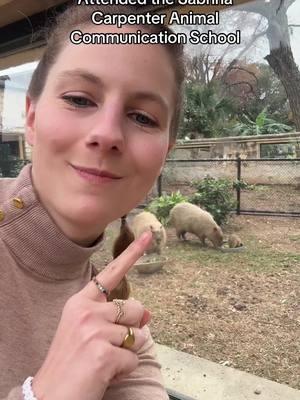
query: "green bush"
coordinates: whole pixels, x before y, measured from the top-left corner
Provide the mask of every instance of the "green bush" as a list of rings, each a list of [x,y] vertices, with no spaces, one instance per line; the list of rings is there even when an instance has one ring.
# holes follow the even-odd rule
[[[171,209],[177,204],[181,202],[188,201],[188,198],[180,193],[180,191],[178,191],[174,193],[172,191],[171,195],[164,195],[155,199],[146,207],[146,211],[148,211],[154,214],[164,226],[168,223],[169,214]]]
[[[27,162],[28,161],[18,159],[17,157],[11,154],[11,149],[8,143],[0,143],[0,177],[17,177],[20,171]]]
[[[248,184],[248,183],[242,180],[235,180],[233,183],[233,187],[236,191],[237,189],[244,190],[253,190],[255,189],[255,185]]]
[[[217,223],[220,225],[226,222],[230,212],[236,207],[236,203],[234,197],[233,184],[230,180],[226,179],[215,179],[209,176],[208,176],[203,179],[204,180],[193,182],[193,186],[196,187],[197,191],[190,199],[189,201],[194,204],[198,205],[202,208],[211,213]]]
[[[185,91],[185,103],[183,116],[180,127],[180,137],[182,138],[187,137],[191,139],[194,139],[201,135],[205,137],[215,137],[224,136],[224,131],[227,135],[226,127],[230,132],[230,127],[235,125],[235,108],[236,108],[234,99],[227,94],[229,93],[224,94],[224,90],[218,81],[211,81],[210,83],[205,85],[195,82],[190,82],[186,84]]]
[[[9,160],[11,161],[4,160],[0,160],[0,177],[7,178],[13,178],[18,176],[21,170],[27,162],[23,160]]]

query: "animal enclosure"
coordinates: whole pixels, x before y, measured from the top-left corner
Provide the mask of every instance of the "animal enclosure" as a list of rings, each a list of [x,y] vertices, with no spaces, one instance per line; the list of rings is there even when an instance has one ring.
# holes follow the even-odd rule
[[[300,281],[300,219],[253,216],[233,216],[224,228],[224,236],[235,233],[241,238],[246,248],[242,253],[223,253],[210,247],[202,247],[198,239],[192,235],[187,235],[188,241],[182,242],[177,239],[174,228],[167,228],[168,241],[165,254],[168,258],[168,262],[161,271],[150,275],[142,275],[133,270],[129,273],[133,297],[142,301],[152,313],[151,330],[155,340],[160,343],[221,364],[235,368],[300,389],[299,377],[300,371],[299,364],[300,345],[299,341],[300,323],[299,315]],[[118,231],[119,221],[109,226],[103,250],[94,255],[93,260],[99,269],[111,259],[111,244]]]
[[[203,179],[207,176],[217,179],[222,178],[228,179],[234,183],[240,183],[232,192],[237,200],[237,206],[235,210],[238,214],[245,214],[249,213],[253,214],[274,215],[287,215],[300,217],[300,159],[250,159],[244,160],[238,159],[206,160],[200,159],[198,160],[168,160],[160,178],[152,192],[147,199],[147,202],[160,193],[170,193],[178,190],[183,194],[190,194],[194,191],[190,183]]]

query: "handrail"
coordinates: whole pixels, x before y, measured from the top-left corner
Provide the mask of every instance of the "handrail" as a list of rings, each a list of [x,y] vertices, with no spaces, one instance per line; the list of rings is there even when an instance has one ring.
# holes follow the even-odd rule
[[[178,392],[171,389],[167,389],[167,394],[168,392],[169,398],[171,400],[195,400],[194,398],[190,397]]]

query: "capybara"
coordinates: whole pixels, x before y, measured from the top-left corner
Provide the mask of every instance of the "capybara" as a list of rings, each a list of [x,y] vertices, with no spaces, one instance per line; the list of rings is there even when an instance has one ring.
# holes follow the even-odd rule
[[[130,243],[134,241],[134,235],[132,231],[131,231],[129,227],[126,218],[126,214],[121,219],[120,231],[119,235],[115,240],[113,244],[112,250],[112,254],[114,259],[118,257],[130,244]],[[131,291],[130,284],[125,275],[117,286],[117,287],[113,289],[110,293],[107,298],[108,301],[112,301],[114,299],[128,299]]]
[[[146,254],[155,253],[161,254],[166,244],[167,237],[165,229],[161,223],[154,214],[147,211],[143,211],[134,217],[131,224],[131,228],[134,234],[135,238],[137,238],[144,232],[148,230],[152,231],[153,238],[151,246],[147,249]]]
[[[229,248],[236,248],[244,246],[240,238],[235,234],[231,234],[228,238],[228,244]]]
[[[173,207],[170,213],[170,220],[171,224],[175,226],[177,237],[180,239],[185,239],[185,233],[191,233],[195,235],[199,238],[203,245],[205,245],[205,238],[209,239],[213,244],[215,248],[221,247],[223,240],[223,234],[221,228],[217,224],[210,213],[193,204],[186,202],[182,202]]]

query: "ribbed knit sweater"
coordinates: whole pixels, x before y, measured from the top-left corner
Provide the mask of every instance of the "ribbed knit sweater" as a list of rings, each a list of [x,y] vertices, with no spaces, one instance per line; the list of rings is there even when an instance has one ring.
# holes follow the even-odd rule
[[[82,247],[69,240],[54,222],[39,200],[32,183],[30,164],[23,168],[18,177],[13,179],[5,178],[0,179],[0,347],[0,400],[23,400],[21,386],[26,377],[35,375],[43,363],[60,320],[62,310],[68,298],[83,288],[92,277],[92,266],[88,258],[101,247],[101,238],[91,247]],[[119,384],[109,387],[102,399],[108,400],[166,400],[168,397],[162,383],[160,367],[155,358],[154,345],[151,336],[139,354],[140,363],[136,370]]]

